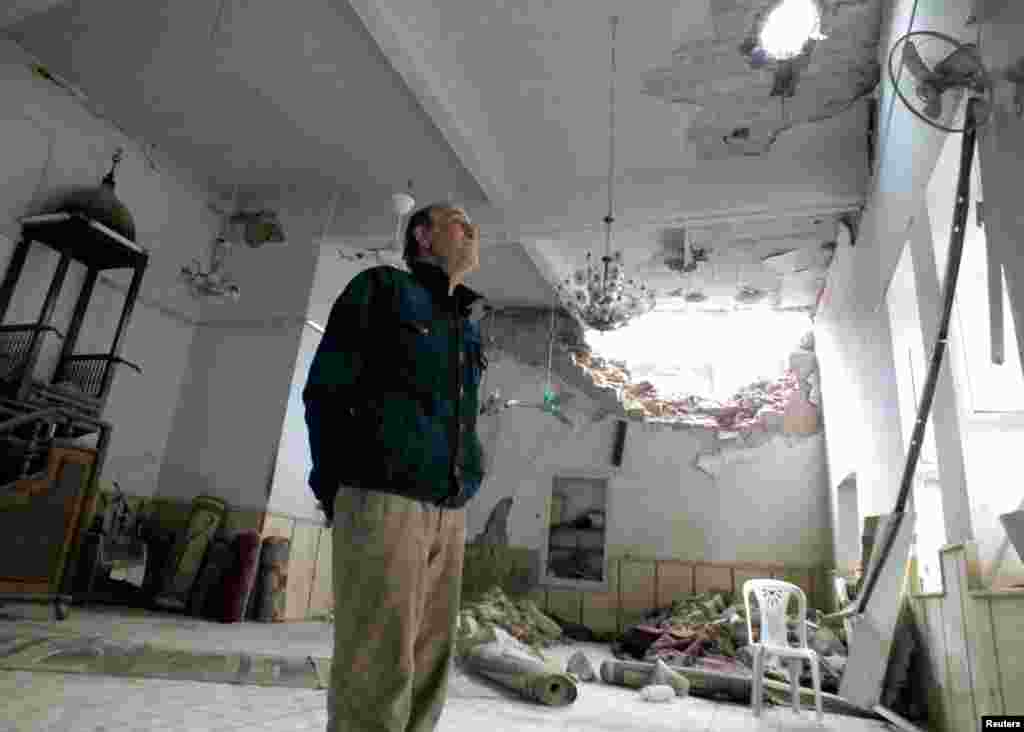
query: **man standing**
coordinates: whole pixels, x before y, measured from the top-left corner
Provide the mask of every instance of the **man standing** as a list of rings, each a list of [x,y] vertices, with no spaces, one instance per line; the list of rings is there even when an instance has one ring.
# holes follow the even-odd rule
[[[335,640],[328,704],[328,732],[429,732],[435,728],[444,707],[460,599],[465,537],[464,505],[477,493],[483,477],[482,450],[476,429],[479,383],[486,364],[477,323],[467,316],[482,297],[460,283],[465,275],[479,266],[479,231],[461,209],[437,203],[412,214],[406,230],[404,257],[410,272],[387,266],[372,267],[354,277],[334,304],[303,393],[313,467],[308,481],[333,527],[333,575],[335,606]]]

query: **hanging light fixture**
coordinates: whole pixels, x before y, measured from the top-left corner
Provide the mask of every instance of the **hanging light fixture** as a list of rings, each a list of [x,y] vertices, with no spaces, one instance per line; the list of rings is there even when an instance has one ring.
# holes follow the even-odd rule
[[[224,269],[225,260],[230,247],[230,242],[222,235],[216,238],[212,246],[210,270],[203,271],[198,260],[193,260],[191,265],[182,268],[182,276],[194,298],[210,301],[224,302],[229,301],[237,301],[240,296],[240,288]]]
[[[224,212],[219,212],[222,218],[221,231],[212,244],[209,269],[204,271],[199,261],[194,259],[189,266],[182,267],[181,276],[187,285],[192,296],[197,299],[216,302],[237,301],[240,297],[240,288],[234,280],[224,269],[226,258],[231,248],[231,243],[227,235],[230,224],[230,215]],[[233,198],[233,208],[237,201],[237,186]]]
[[[586,326],[597,331],[609,331],[622,327],[634,318],[651,311],[655,304],[654,292],[636,280],[625,278],[622,251],[612,252],[612,226],[614,222],[615,123],[616,30],[620,18],[613,15],[610,19],[611,33],[611,62],[609,134],[608,212],[603,221],[605,228],[605,254],[601,258],[603,267],[599,268],[594,265],[592,254],[588,252],[586,265],[578,269],[557,288],[565,306]]]

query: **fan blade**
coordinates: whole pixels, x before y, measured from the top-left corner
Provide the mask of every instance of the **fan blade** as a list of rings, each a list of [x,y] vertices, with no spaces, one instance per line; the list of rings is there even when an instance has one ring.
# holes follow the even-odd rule
[[[931,82],[934,76],[933,72],[927,67],[920,55],[913,41],[907,40],[904,45],[903,54],[903,65],[916,80],[921,83],[927,83]]]
[[[983,69],[981,61],[973,44],[966,44],[956,50],[940,62],[936,67],[934,73],[939,76],[969,77],[973,76]]]

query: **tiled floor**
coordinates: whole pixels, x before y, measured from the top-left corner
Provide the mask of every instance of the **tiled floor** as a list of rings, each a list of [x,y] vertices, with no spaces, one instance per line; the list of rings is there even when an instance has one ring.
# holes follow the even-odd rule
[[[323,730],[325,726],[325,691],[81,675],[0,671],[0,732],[89,732],[249,730]],[[644,702],[636,691],[598,683],[582,685],[579,699],[569,708],[553,709],[525,702],[456,672],[453,679],[449,702],[437,732],[592,732],[596,731],[636,732],[782,732],[819,729],[846,732],[892,729],[883,723],[829,714],[821,727],[807,710],[797,717],[788,709],[768,708],[760,721],[753,718],[749,707],[689,698],[662,704]],[[221,625],[178,616],[126,613],[105,609],[86,611],[75,607],[69,620],[55,625],[37,618],[0,616],[0,622],[16,622],[60,632],[99,636],[115,640],[140,640],[206,651],[246,651],[251,653],[330,657],[332,640],[329,626],[320,623],[254,624]],[[552,648],[549,654],[563,664],[573,650],[582,646],[596,667],[610,655],[607,646],[588,645]]]
[[[246,686],[22,672],[0,672],[1,732],[128,732],[132,731],[175,732],[324,730],[325,720],[325,692]],[[817,730],[860,732],[889,729],[882,723],[828,714],[822,727],[806,710],[799,718],[786,709],[768,709],[761,720],[752,719],[749,707],[717,703],[691,698],[664,704],[646,703],[630,690],[598,685],[586,686],[575,704],[565,709],[551,709],[504,698],[468,698],[452,695],[437,732],[591,732],[603,730],[621,732],[735,732]]]

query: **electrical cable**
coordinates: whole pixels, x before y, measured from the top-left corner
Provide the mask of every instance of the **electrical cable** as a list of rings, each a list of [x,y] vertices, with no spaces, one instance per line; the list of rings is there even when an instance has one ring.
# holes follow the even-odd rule
[[[328,206],[320,239],[320,246],[324,243],[334,220],[339,195],[338,191],[333,191],[329,200]]]

